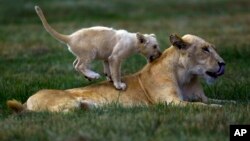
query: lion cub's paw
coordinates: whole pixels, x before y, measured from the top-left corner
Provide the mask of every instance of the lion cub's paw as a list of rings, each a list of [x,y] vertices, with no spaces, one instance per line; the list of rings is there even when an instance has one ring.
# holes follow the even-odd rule
[[[96,73],[92,75],[92,78],[95,79],[99,79],[100,78],[100,74]]]
[[[119,83],[114,83],[115,88],[119,90],[125,90],[126,88],[126,84],[121,82]]]
[[[114,82],[113,81],[111,77],[106,77],[106,80],[110,82]]]
[[[222,108],[224,106],[217,104],[211,104],[208,106],[212,107],[217,108]]]
[[[100,74],[96,73],[90,73],[92,74],[87,75],[89,76],[85,75],[85,78],[89,80],[90,81],[95,79],[99,79],[100,78]]]
[[[109,75],[106,73],[103,74],[106,76],[106,80],[110,82],[114,82],[113,81],[111,77],[111,75]]]

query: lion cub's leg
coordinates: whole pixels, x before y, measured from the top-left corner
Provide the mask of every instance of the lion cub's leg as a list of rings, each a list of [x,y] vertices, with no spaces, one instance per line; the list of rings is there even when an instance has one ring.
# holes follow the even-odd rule
[[[104,69],[104,73],[106,77],[106,78],[108,81],[112,81],[110,70],[109,66],[109,62],[106,60],[104,60],[103,65]]]
[[[79,58],[78,57],[77,62],[75,66],[75,69],[82,73],[86,78],[91,80],[92,79],[96,79],[100,78],[100,75],[97,73],[93,71],[88,68],[89,63],[93,60],[89,58]]]
[[[116,55],[112,55],[109,57],[109,61],[110,67],[111,77],[113,81],[113,83],[116,89],[121,90],[125,90],[126,88],[126,84],[121,82],[121,71],[120,73],[121,62],[122,60],[118,57]]]
[[[73,67],[74,67],[76,71],[79,71],[77,67],[76,66],[77,62],[78,64],[78,58],[76,58],[73,63]]]

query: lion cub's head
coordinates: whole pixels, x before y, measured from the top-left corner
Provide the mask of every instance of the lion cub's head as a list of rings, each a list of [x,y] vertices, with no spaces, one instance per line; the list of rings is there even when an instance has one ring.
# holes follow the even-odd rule
[[[146,34],[136,33],[136,34],[138,41],[139,45],[138,43],[139,49],[140,51],[139,52],[147,58],[148,62],[152,62],[153,61],[161,56],[161,53],[159,45],[157,40],[155,34]]]
[[[182,37],[182,38],[176,35],[171,35],[170,37],[170,41],[172,45],[178,48],[180,52],[181,56],[180,57],[180,61],[185,68],[191,73],[197,75],[199,75],[206,79],[207,82],[210,83],[214,81],[217,77],[223,75],[225,70],[225,63],[224,61],[219,55],[216,51],[215,46],[207,42],[201,38],[193,35],[187,34]]]

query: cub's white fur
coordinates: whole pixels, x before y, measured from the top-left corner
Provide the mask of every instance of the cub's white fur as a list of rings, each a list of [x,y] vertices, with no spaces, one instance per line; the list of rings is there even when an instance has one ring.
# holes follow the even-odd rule
[[[160,49],[156,38],[154,34],[150,34],[130,33],[125,30],[116,30],[112,28],[97,26],[88,28],[84,28],[79,30],[75,32],[70,35],[64,35],[59,33],[52,28],[48,23],[45,18],[41,9],[37,6],[34,7],[43,24],[46,31],[50,33],[53,37],[62,42],[67,44],[69,51],[73,53],[76,57],[76,59],[73,63],[74,68],[78,71],[85,75],[86,79],[97,79],[101,76],[94,71],[90,70],[88,66],[92,60],[96,59],[103,60],[104,69],[104,73],[110,81],[113,81],[114,86],[118,89],[125,90],[126,84],[121,82],[121,75],[120,68],[122,60],[134,53],[139,53],[145,56],[148,60],[150,62],[157,58],[161,55]]]

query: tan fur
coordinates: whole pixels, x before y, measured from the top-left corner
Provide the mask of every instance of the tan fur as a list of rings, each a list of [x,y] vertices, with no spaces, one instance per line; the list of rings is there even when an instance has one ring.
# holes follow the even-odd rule
[[[9,108],[10,108],[17,113],[24,111],[26,108],[22,103],[16,100],[8,100],[6,103]]]
[[[27,101],[27,109],[33,111],[49,110],[50,111],[63,111],[77,108],[81,108],[80,104],[86,104],[92,107],[101,106],[111,103],[118,103],[124,106],[149,105],[160,103],[170,103],[183,106],[189,104],[220,107],[220,105],[214,104],[207,104],[208,100],[198,79],[198,75],[206,79],[213,79],[208,77],[205,71],[213,71],[218,72],[219,67],[217,62],[225,63],[223,60],[216,52],[213,45],[194,35],[186,35],[182,37],[182,39],[174,35],[169,39],[175,46],[173,45],[164,51],[160,58],[151,63],[147,64],[142,70],[135,74],[123,78],[123,80],[128,86],[125,91],[120,91],[113,88],[111,83],[106,81],[93,85],[80,88],[76,88],[65,90],[41,90],[30,97]],[[204,51],[204,47],[208,48],[210,52]],[[219,71],[221,76],[222,73]]]
[[[154,34],[129,33],[125,30],[116,30],[111,28],[98,26],[95,27],[85,28],[79,30],[70,35],[65,35],[61,34],[56,31],[50,26],[45,18],[41,9],[37,6],[34,7],[43,24],[46,31],[50,33],[54,37],[63,43],[67,44],[69,51],[73,53],[76,57],[76,59],[73,63],[74,68],[78,71],[85,75],[86,79],[97,79],[101,76],[99,74],[89,69],[88,65],[95,59],[103,60],[104,69],[104,73],[110,81],[113,80],[114,86],[118,89],[124,90],[126,88],[126,84],[121,82],[121,74],[120,70],[121,62],[126,58],[131,55],[135,53],[139,53],[145,56],[150,62],[159,57],[161,53],[158,43]]]

